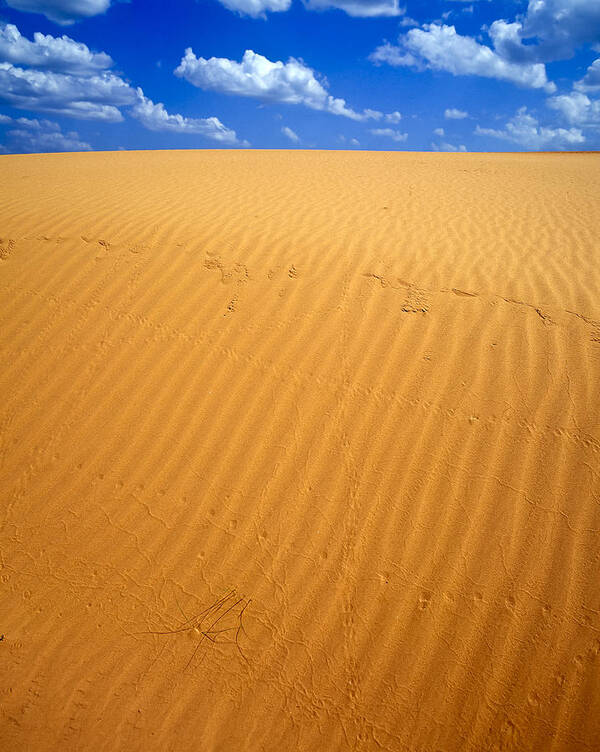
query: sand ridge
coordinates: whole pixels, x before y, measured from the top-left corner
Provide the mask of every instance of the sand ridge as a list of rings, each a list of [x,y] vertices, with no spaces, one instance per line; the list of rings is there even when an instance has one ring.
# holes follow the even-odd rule
[[[598,155],[439,154],[319,152],[193,151],[0,156],[0,292],[1,296],[0,537],[0,730],[10,749],[403,750],[594,750],[600,740],[600,353]]]

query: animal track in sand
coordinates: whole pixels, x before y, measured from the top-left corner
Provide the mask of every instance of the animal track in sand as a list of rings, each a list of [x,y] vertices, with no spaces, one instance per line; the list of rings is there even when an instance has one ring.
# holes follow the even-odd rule
[[[111,250],[111,244],[107,241],[100,238],[97,242],[100,247],[100,250],[96,258],[97,259],[107,258]]]
[[[15,246],[15,240],[11,239],[6,239],[0,238],[0,260],[7,260],[12,254],[14,250]]]
[[[97,239],[95,242],[93,238],[81,234],[80,238],[87,244],[96,242],[99,247],[98,252],[96,256],[96,260],[102,259],[108,257],[111,250],[112,245],[109,241],[102,239]],[[51,238],[44,238],[47,240],[51,240]],[[61,237],[59,240],[63,240]]]
[[[413,283],[398,277],[393,281],[383,275],[370,272],[366,272],[361,275],[377,280],[381,287],[408,291],[400,309],[405,313],[428,313],[430,308],[430,296],[449,293],[466,300],[479,298],[493,302],[499,300],[509,304],[529,308],[538,316],[545,325],[554,325],[558,323],[538,305],[499,294],[485,294],[469,291],[454,287],[435,290],[420,287]],[[209,269],[218,269],[221,273],[221,280],[225,285],[235,280],[239,285],[251,279],[248,269],[244,264],[238,263],[226,264],[218,253],[207,251],[204,266]],[[590,340],[595,343],[600,343],[600,321],[569,309],[565,309],[560,312],[578,318],[591,328]],[[79,236],[85,243],[97,243],[100,247],[96,260],[107,258],[111,250],[119,248],[113,243],[105,239],[96,239],[84,234]],[[0,261],[8,259],[13,253],[16,243],[14,239],[0,238]],[[61,243],[69,240],[69,237],[42,235],[35,238],[49,242]],[[126,248],[130,252],[136,254],[148,250],[149,246],[142,241]],[[272,281],[285,267],[270,267],[266,276]],[[286,271],[290,279],[298,278],[301,274],[293,263]],[[281,298],[286,293],[282,288],[278,293]],[[182,247],[181,243],[173,243],[177,247]]]
[[[128,247],[129,252],[132,254],[141,254],[146,252],[150,250],[150,246],[144,243],[140,242],[141,243],[136,243]],[[178,243],[178,248],[180,245]]]
[[[426,314],[429,310],[429,291],[419,287],[398,277],[393,283],[384,276],[373,273],[363,273],[363,276],[378,280],[381,287],[403,292],[403,300],[401,304],[401,311],[407,313],[417,313]]]
[[[226,285],[234,283],[237,291],[227,305],[227,311],[222,315],[227,316],[236,311],[243,286],[250,280],[250,275],[247,267],[243,264],[237,262],[231,263],[225,263],[218,254],[207,252],[204,264],[205,268],[212,270],[218,270],[221,275],[221,283]]]
[[[596,343],[600,343],[600,321],[596,320],[584,315],[567,309],[565,312],[581,320],[590,326],[592,330],[591,337],[591,341]]]
[[[514,723],[507,717],[503,722],[500,728],[500,732],[502,735],[503,739],[505,739],[510,748],[517,748],[512,745],[515,745],[517,740],[518,734],[518,730]]]
[[[503,297],[501,295],[501,299],[505,302],[515,305],[524,306],[533,310],[542,320],[546,324],[554,324],[557,323],[553,321],[548,314],[544,313],[540,308],[532,304],[522,301],[511,298]]]
[[[459,288],[442,288],[438,290],[433,290],[420,287],[399,277],[393,282],[388,278],[382,275],[370,272],[363,272],[362,276],[377,280],[382,288],[390,288],[396,290],[406,290],[410,292],[401,308],[402,312],[425,313],[429,311],[430,301],[428,296],[450,293],[460,298],[469,299],[479,298],[494,303],[499,300],[511,305],[529,308],[540,318],[544,325],[557,326],[558,322],[539,306],[522,300],[497,294],[486,294],[466,291]],[[562,309],[559,313],[573,316],[581,320],[591,328],[591,342],[600,343],[600,322],[577,312],[567,309]],[[495,341],[491,346],[496,346]]]
[[[431,593],[420,593],[418,600],[418,605],[421,610],[424,610],[428,608],[430,604],[432,596]]]
[[[247,267],[243,264],[237,262],[231,263],[224,262],[219,255],[207,255],[204,264],[205,268],[213,270],[219,270],[221,275],[221,281],[224,285],[233,282],[241,283],[247,281],[250,277]]]

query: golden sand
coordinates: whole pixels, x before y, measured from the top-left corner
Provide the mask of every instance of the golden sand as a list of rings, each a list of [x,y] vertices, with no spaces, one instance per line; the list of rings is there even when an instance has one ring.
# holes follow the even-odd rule
[[[422,752],[501,750],[599,750],[600,744],[600,156],[588,155],[184,151],[0,157],[0,497],[0,745],[3,750],[184,750],[194,752],[383,750]]]

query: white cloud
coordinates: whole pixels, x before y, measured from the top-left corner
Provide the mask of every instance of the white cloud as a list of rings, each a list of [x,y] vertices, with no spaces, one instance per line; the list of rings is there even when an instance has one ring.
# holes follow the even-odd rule
[[[353,17],[392,17],[404,15],[406,8],[399,7],[398,0],[303,0],[306,10],[323,11],[333,9],[341,10]],[[231,11],[256,18],[265,18],[267,12],[281,12],[289,10],[292,0],[218,0],[222,5]]]
[[[445,132],[443,128],[437,128],[433,130],[434,134],[440,136],[440,137],[444,137],[445,136]]]
[[[503,130],[488,128],[482,128],[478,125],[475,130],[476,135],[483,135],[513,142],[527,149],[541,149],[549,147],[559,149],[569,146],[583,143],[585,138],[579,128],[555,128],[540,126],[537,119],[527,113],[527,107],[522,107],[517,111],[516,115],[507,122]]]
[[[404,16],[399,22],[399,26],[402,27],[410,27],[412,26],[417,27],[421,24],[418,21],[413,18],[409,16]]]
[[[110,0],[6,0],[7,4],[11,7],[24,12],[39,13],[44,15],[50,20],[61,25],[68,25],[80,20],[105,12],[110,5]]]
[[[361,115],[363,115],[362,119],[372,119],[378,121],[383,120],[390,123],[397,124],[402,118],[401,112],[395,111],[391,113],[385,114],[379,111],[366,108]]]
[[[392,17],[404,15],[407,9],[399,7],[398,0],[304,0],[305,7],[309,10],[316,10],[339,9],[354,17]]]
[[[115,122],[123,120],[118,106],[132,104],[135,100],[135,92],[127,83],[113,73],[104,72],[86,77],[82,77],[48,71],[26,70],[8,63],[0,63],[0,100],[16,108],[59,114],[77,118]]]
[[[332,97],[326,90],[326,82],[318,81],[314,71],[300,60],[292,58],[286,63],[280,61],[272,62],[265,57],[247,49],[240,63],[226,58],[197,58],[189,47],[174,73],[200,88],[236,95],[256,98],[265,102],[272,102],[303,105],[313,109],[347,117],[359,121],[382,118],[382,113],[368,109],[360,113],[348,107],[344,99]]]
[[[130,114],[148,130],[199,135],[229,146],[249,144],[238,139],[235,131],[228,128],[216,117],[191,118],[169,113],[161,102],[156,104],[146,97],[141,89],[135,90],[119,76],[104,69],[113,63],[106,53],[92,53],[88,47],[65,36],[60,38],[36,33],[33,42],[23,37],[15,25],[0,26],[0,59],[8,62],[0,62],[0,100],[16,108],[58,114],[70,117],[108,122],[118,122],[124,120],[120,108],[131,106]],[[46,132],[36,137],[36,150],[45,145],[49,151],[53,143],[62,150],[68,149],[68,142],[81,144],[77,138],[47,130],[49,121],[43,121],[46,125]],[[19,138],[23,148],[30,142],[20,133]],[[35,68],[23,68],[13,63],[18,63]]]
[[[507,60],[522,63],[535,61],[538,54],[537,48],[532,45],[524,46],[521,41],[522,24],[518,22],[508,22],[502,19],[499,19],[491,24],[488,32],[497,53]]]
[[[346,143],[347,142],[350,146],[355,147],[361,146],[360,145],[360,143],[358,139],[354,138],[348,138],[348,139],[343,135],[339,135],[338,137],[340,142],[342,143]]]
[[[454,145],[450,143],[444,142],[439,144],[432,142],[431,147],[434,151],[451,152],[467,152],[467,149],[465,145]]]
[[[598,58],[589,66],[585,75],[581,80],[575,83],[575,88],[581,91],[596,91],[600,90],[600,58]]]
[[[227,145],[240,145],[236,132],[225,127],[217,117],[200,118],[191,118],[185,117],[180,114],[169,114],[162,103],[156,104],[145,96],[142,89],[138,87],[137,92],[137,101],[130,111],[131,116],[138,120],[147,130],[200,135]],[[247,142],[241,144],[247,146]]]
[[[7,141],[3,146],[2,151],[6,153],[32,153],[78,151],[89,151],[92,147],[88,143],[81,141],[78,134],[73,131],[63,134],[58,124],[52,121],[23,118],[14,119],[10,118],[3,118],[2,122],[11,122],[15,127],[7,132]]]
[[[33,34],[34,42],[22,36],[18,28],[12,24],[0,25],[0,59],[13,64],[30,66],[79,75],[91,75],[111,66],[113,62],[109,55],[102,52],[98,53],[92,53],[85,44],[75,41],[64,35],[59,38],[37,32]]]
[[[382,137],[385,137],[397,142],[405,142],[408,137],[408,133],[402,133],[396,130],[389,128],[381,128],[379,129],[371,129],[370,132],[374,135]]]
[[[547,100],[547,104],[552,108],[561,112],[568,122],[574,125],[581,127],[600,124],[600,100],[592,100],[585,94],[581,92],[575,91],[568,94],[560,95],[552,97]]]
[[[117,122],[123,119],[119,107],[135,103],[135,91],[119,76],[106,70],[114,61],[104,52],[92,52],[85,44],[77,42],[66,36],[58,37],[35,33],[32,41],[23,36],[14,24],[0,25],[0,62],[0,87],[0,100],[16,108],[63,115],[71,117],[109,122]]]
[[[473,38],[457,34],[454,26],[428,24],[422,29],[412,29],[400,37],[398,46],[394,46],[387,42],[379,47],[371,54],[370,59],[376,63],[385,63],[396,66],[410,66],[419,69],[429,69],[446,71],[454,75],[472,75],[503,80],[528,88],[542,88],[551,93],[557,88],[547,80],[545,66],[540,63],[520,63],[508,61],[488,47],[479,43]]]
[[[454,108],[445,109],[444,116],[447,119],[458,119],[456,120],[468,118],[469,116],[468,112],[464,111]]]
[[[413,66],[418,67],[418,62],[415,56],[411,54],[404,48],[400,46],[396,46],[386,41],[372,52],[369,56],[370,61],[376,64],[386,63],[392,66]],[[398,39],[402,43],[406,41],[410,32]]]
[[[285,126],[281,128],[281,132],[291,141],[296,144],[300,142],[300,138],[290,127]]]
[[[511,24],[502,19],[494,22],[489,30],[496,49],[505,59],[516,62],[545,62],[570,57],[577,48],[583,45],[597,42],[600,37],[600,2],[596,0],[529,0],[527,12]]]
[[[255,18],[266,18],[266,12],[281,12],[286,11],[290,8],[291,0],[218,0],[222,5],[228,9],[241,15],[246,15]]]

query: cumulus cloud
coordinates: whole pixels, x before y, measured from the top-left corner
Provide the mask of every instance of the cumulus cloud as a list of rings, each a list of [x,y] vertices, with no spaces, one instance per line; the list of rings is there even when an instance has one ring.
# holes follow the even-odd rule
[[[118,76],[108,71],[85,77],[47,71],[24,69],[8,63],[0,63],[0,100],[16,108],[64,115],[78,118],[114,122],[122,121],[122,115],[117,107],[134,103],[136,95],[132,88]]]
[[[376,129],[371,129],[370,132],[374,135],[387,138],[397,142],[405,142],[408,137],[408,133],[402,133],[396,130],[389,128],[380,128]]]
[[[582,79],[575,84],[575,88],[581,91],[600,91],[600,58],[598,58],[589,66],[585,75]]]
[[[17,65],[23,65],[80,75],[91,75],[111,66],[113,61],[110,56],[103,52],[97,53],[91,52],[85,44],[75,41],[64,35],[59,38],[37,32],[33,34],[33,42],[21,35],[19,29],[13,24],[0,25],[0,60]]]
[[[503,130],[488,128],[483,128],[478,125],[475,130],[476,135],[485,135],[515,143],[527,149],[562,148],[583,143],[585,138],[579,128],[556,128],[540,126],[537,119],[528,113],[526,107],[522,107],[517,112],[515,116],[508,121]]]
[[[77,21],[97,15],[106,11],[110,5],[110,0],[6,0],[7,5],[20,11],[43,14],[50,20],[61,25],[69,25]]]
[[[301,60],[290,58],[286,64],[280,61],[273,62],[265,57],[250,50],[246,50],[240,63],[226,58],[197,58],[189,47],[174,73],[200,88],[229,94],[256,98],[265,102],[292,104],[300,104],[315,110],[323,111],[360,121],[381,118],[383,113],[371,110],[357,112],[348,107],[344,99],[332,97],[327,91],[325,82],[318,81],[313,70],[305,65]]]
[[[6,141],[1,148],[4,153],[31,153],[77,151],[89,151],[92,147],[87,143],[81,140],[76,132],[72,131],[64,134],[58,124],[52,121],[23,118],[14,119],[4,116],[0,122],[9,123],[15,127],[6,132]]]
[[[492,40],[496,52],[504,58],[510,61],[521,63],[533,62],[537,60],[539,52],[538,48],[531,45],[526,46],[522,44],[522,24],[519,22],[507,22],[506,20],[500,19],[492,23],[488,31],[489,35]]]
[[[404,15],[407,8],[400,7],[397,0],[304,0],[305,7],[310,10],[318,10],[339,9],[354,17],[392,17]]]
[[[296,144],[300,142],[300,138],[290,127],[285,126],[281,128],[281,132],[291,141]]]
[[[224,126],[217,117],[197,118],[191,118],[185,117],[180,114],[170,114],[161,102],[156,104],[145,96],[142,89],[138,87],[136,93],[138,99],[130,111],[131,116],[138,120],[147,130],[200,135],[227,145],[240,145],[236,132]],[[247,141],[240,144],[247,146]]]
[[[600,124],[600,100],[591,100],[586,94],[576,91],[570,93],[552,97],[547,100],[548,106],[560,112],[568,122],[579,127],[592,126]]]
[[[439,143],[432,142],[431,147],[434,151],[451,152],[467,152],[467,149],[465,145],[454,145],[450,143],[444,142]]]
[[[267,12],[281,12],[286,11],[290,8],[291,0],[218,0],[222,5],[228,9],[241,15],[246,15],[255,18],[265,18]]]
[[[600,2],[596,0],[529,0],[527,11],[511,23],[501,19],[491,25],[489,32],[498,53],[508,60],[515,62],[546,62],[570,57],[579,46],[596,42],[600,37]]]
[[[445,132],[443,128],[439,127],[441,128],[437,128],[433,130],[434,134],[438,136],[443,137],[445,136]]]
[[[425,24],[422,29],[412,29],[399,37],[399,43],[396,47],[387,42],[379,47],[371,54],[370,59],[376,63],[386,63],[393,66],[408,66],[423,70],[429,69],[446,71],[454,75],[472,75],[503,80],[528,88],[542,88],[551,93],[557,87],[548,81],[544,64],[538,63],[522,62],[512,62],[505,59],[492,49],[479,43],[471,37],[459,35],[454,26],[434,24]]]
[[[447,108],[444,113],[444,117],[447,119],[464,119],[469,116],[468,112],[464,111],[454,108]]]
[[[401,113],[397,111],[394,111],[394,112],[386,114],[384,119],[388,122],[393,123],[399,123],[402,117]]]
[[[149,130],[200,135],[228,146],[249,145],[238,139],[235,131],[228,128],[216,117],[190,118],[168,112],[162,103],[156,104],[145,96],[140,88],[135,90],[119,76],[106,70],[113,62],[107,54],[93,52],[84,44],[78,43],[66,36],[60,38],[36,33],[32,41],[21,35],[16,25],[0,25],[0,62],[0,86],[0,100],[16,108],[63,115],[76,118],[109,122],[118,122],[124,120],[120,108],[132,106],[129,114]],[[49,151],[53,142],[67,150],[67,141],[80,142],[69,134],[58,134],[47,125],[51,121],[44,120],[46,131],[36,136],[36,147],[46,145]],[[21,134],[18,139],[25,145],[31,143]]]
[[[135,99],[135,91],[119,76],[106,70],[114,62],[105,52],[92,52],[85,44],[77,42],[66,36],[58,37],[35,33],[32,41],[22,35],[14,24],[0,25],[0,65],[0,100],[16,108],[64,115],[71,117],[109,122],[117,122],[123,119],[119,107],[133,103]]]

